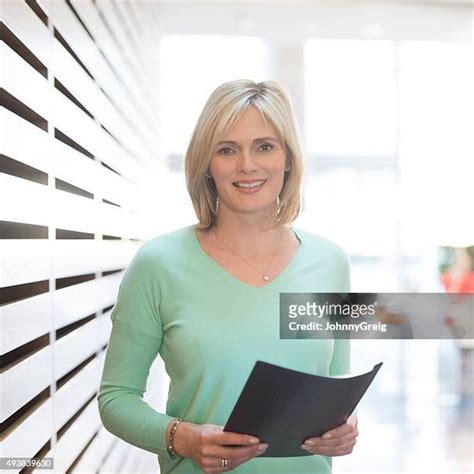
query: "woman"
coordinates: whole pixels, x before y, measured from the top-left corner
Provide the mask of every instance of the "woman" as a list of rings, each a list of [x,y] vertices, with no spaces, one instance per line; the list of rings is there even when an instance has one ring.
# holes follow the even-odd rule
[[[355,417],[324,435],[306,440],[301,452],[315,455],[289,458],[258,457],[266,450],[265,440],[256,440],[252,435],[224,432],[223,427],[257,359],[312,374],[337,375],[349,372],[349,346],[346,340],[279,340],[279,292],[350,292],[349,263],[344,250],[328,240],[290,226],[300,211],[300,191],[302,176],[302,159],[290,103],[280,86],[272,81],[257,83],[245,79],[222,84],[211,94],[199,118],[185,157],[185,170],[188,189],[199,223],[150,240],[141,247],[125,273],[111,317],[113,325],[98,398],[101,418],[107,429],[127,442],[158,454],[162,473],[214,473],[232,470],[241,473],[331,473],[331,456],[350,454],[358,433]],[[158,413],[142,400],[150,366],[159,352],[171,379],[166,413]]]

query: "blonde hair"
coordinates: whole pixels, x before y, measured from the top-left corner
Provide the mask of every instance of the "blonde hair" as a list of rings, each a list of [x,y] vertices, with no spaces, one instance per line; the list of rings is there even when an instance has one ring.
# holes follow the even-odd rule
[[[293,110],[287,94],[279,84],[273,81],[256,82],[244,79],[224,83],[212,92],[204,107],[198,120],[185,155],[185,175],[187,188],[199,222],[198,229],[208,229],[217,223],[216,205],[217,191],[214,181],[206,176],[213,151],[223,136],[235,123],[248,107],[253,106],[259,110],[264,118],[274,127],[287,154],[287,164],[291,169],[285,172],[283,187],[279,195],[276,226],[284,226],[292,223],[299,214],[301,206],[301,188],[303,173],[303,163]]]

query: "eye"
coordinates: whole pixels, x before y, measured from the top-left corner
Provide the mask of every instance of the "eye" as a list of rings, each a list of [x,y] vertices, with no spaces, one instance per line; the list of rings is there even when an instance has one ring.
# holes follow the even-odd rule
[[[264,143],[258,148],[261,149],[263,150],[261,151],[267,152],[272,151],[270,150],[274,149],[274,146],[268,143]],[[265,147],[265,149],[262,149],[262,147]]]
[[[234,151],[230,148],[226,147],[219,149],[218,152],[219,154],[224,155],[228,155],[232,153]]]

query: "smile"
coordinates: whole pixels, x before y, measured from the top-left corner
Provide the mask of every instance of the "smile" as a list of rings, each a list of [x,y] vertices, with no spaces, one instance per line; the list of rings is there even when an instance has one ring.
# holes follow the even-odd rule
[[[233,184],[235,187],[249,189],[259,187],[265,184],[266,180],[257,180],[259,181],[247,182],[234,182]]]

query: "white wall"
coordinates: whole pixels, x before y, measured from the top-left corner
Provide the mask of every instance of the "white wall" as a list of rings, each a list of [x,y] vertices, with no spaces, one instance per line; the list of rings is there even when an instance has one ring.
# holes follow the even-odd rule
[[[5,90],[0,111],[2,136],[0,154],[0,246],[1,404],[2,440],[1,457],[55,457],[55,472],[116,472],[123,467],[142,472],[158,470],[156,456],[131,447],[105,431],[100,422],[96,398],[110,327],[110,313],[123,272],[140,243],[149,236],[166,230],[166,220],[150,219],[150,207],[160,216],[159,183],[166,179],[166,168],[160,160],[156,81],[158,73],[154,59],[158,46],[154,3],[71,0],[71,6],[64,0],[19,1],[1,1],[5,41],[1,43],[2,85]],[[158,407],[164,403],[159,393],[166,388],[163,368],[158,360],[148,398]]]

